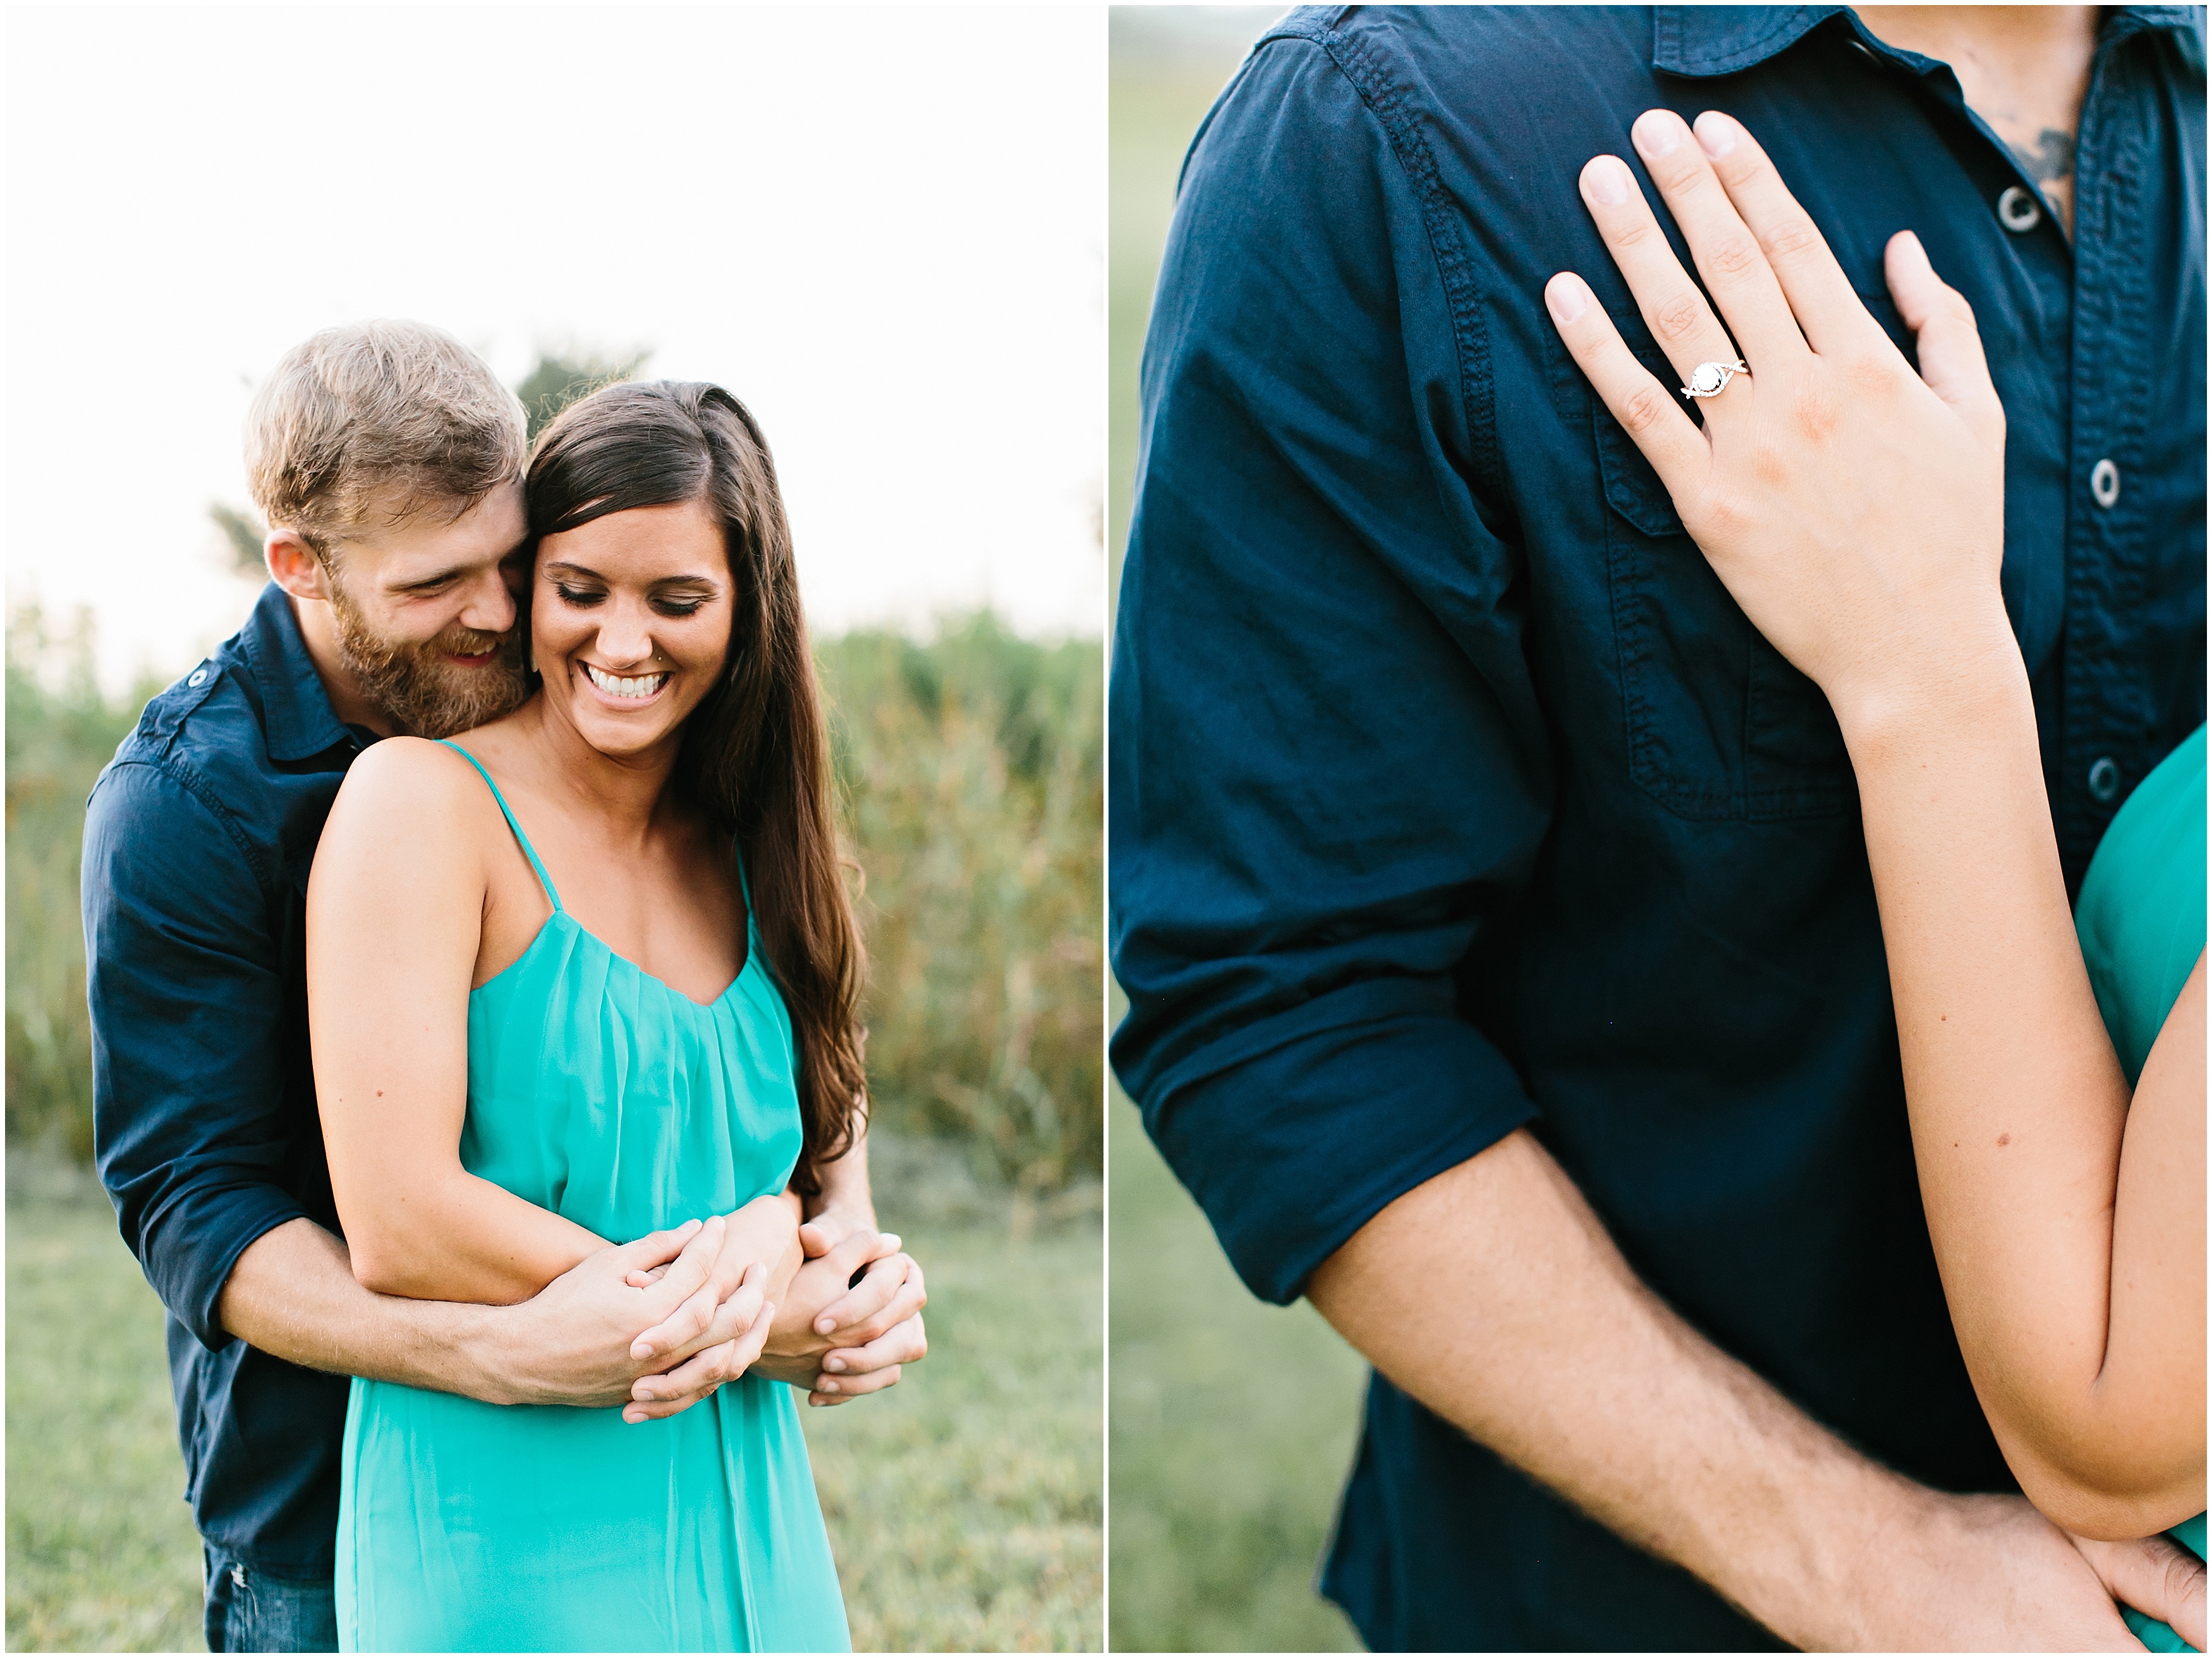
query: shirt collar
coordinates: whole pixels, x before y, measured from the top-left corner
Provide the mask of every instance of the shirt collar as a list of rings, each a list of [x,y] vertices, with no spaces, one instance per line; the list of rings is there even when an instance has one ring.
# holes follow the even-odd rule
[[[272,581],[266,586],[240,637],[242,653],[261,695],[268,750],[271,758],[283,763],[305,760],[356,738],[338,720],[301,634],[289,596]]]
[[[1687,77],[1710,77],[1735,73],[1752,67],[1783,52],[1825,20],[1849,8],[1833,4],[1793,7],[1698,5],[1655,7],[1653,68]],[[2131,33],[2160,29],[2173,34],[2186,58],[2201,73],[2204,61],[2202,9],[2186,5],[2111,7],[2104,27]],[[1929,62],[1914,53],[1891,53],[1918,69]],[[1861,36],[1878,46],[1861,27]]]

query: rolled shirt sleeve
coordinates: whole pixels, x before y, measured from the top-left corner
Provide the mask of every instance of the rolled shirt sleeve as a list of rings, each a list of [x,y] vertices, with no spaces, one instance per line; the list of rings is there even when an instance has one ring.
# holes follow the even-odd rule
[[[268,921],[270,903],[253,854],[217,810],[170,770],[137,760],[112,765],[93,790],[86,821],[82,890],[93,1039],[95,1146],[99,1173],[117,1209],[121,1234],[169,1310],[209,1350],[230,1342],[216,1315],[221,1292],[240,1253],[267,1230],[307,1212],[283,1184],[289,1143],[281,1113],[285,993]]]
[[[1550,820],[1551,757],[1524,652],[1527,574],[1488,469],[1488,367],[1480,305],[1457,234],[1437,208],[1422,137],[1318,47],[1279,39],[1259,47],[1211,116],[1187,163],[1144,357],[1139,472],[1112,659],[1109,833],[1113,961],[1131,1007],[1112,1044],[1114,1064],[1164,1155],[1208,1214],[1236,1269],[1256,1295],[1280,1303],[1381,1207],[1529,1121],[1537,1109],[1486,1026],[1485,939],[1524,886]]]

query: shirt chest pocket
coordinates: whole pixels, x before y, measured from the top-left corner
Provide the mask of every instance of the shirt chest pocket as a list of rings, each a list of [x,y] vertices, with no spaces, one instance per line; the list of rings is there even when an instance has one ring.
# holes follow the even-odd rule
[[[1663,484],[1610,413],[1594,397],[1588,402],[1604,501],[1605,550],[1632,780],[1677,816],[1692,819],[1769,821],[1839,814],[1851,808],[1856,792],[1839,729],[1823,694],[1758,634],[1686,533]],[[1665,385],[1680,383],[1662,356],[1647,347],[1636,354]],[[1622,333],[1634,341],[1641,324],[1626,318]]]

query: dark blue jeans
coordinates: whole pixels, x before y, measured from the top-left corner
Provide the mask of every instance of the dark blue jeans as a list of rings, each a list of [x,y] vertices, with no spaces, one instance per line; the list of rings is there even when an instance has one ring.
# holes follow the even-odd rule
[[[210,1652],[336,1652],[338,1648],[332,1578],[307,1579],[280,1576],[249,1566],[204,1543],[205,1581],[204,1634]]]

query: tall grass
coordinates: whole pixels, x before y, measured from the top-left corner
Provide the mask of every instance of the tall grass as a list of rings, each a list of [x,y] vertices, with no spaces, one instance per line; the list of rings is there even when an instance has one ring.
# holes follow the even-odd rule
[[[984,614],[948,627],[927,647],[888,633],[854,634],[825,645],[819,654],[831,695],[837,775],[866,882],[863,908],[872,960],[867,1002],[869,1072],[880,1121],[905,1132],[951,1137],[968,1147],[978,1171],[1030,1193],[1053,1193],[1099,1173],[1103,1143],[1103,692],[1099,645],[1089,641],[1043,646],[1016,637]]]
[[[90,619],[82,612],[67,632],[55,630],[40,609],[27,605],[9,617],[5,664],[6,938],[5,1046],[6,1123],[9,1138],[55,1145],[86,1160],[92,1150],[89,1029],[78,895],[79,848],[85,799],[101,767],[131,726],[153,684],[118,701],[103,696],[94,674]]]
[[[830,695],[841,806],[866,882],[862,907],[873,965],[866,1006],[878,1120],[888,1128],[957,1140],[978,1175],[1035,1197],[1096,1188],[1103,1139],[1101,647],[1094,641],[1046,644],[1018,637],[986,613],[950,621],[931,644],[878,632],[825,641],[818,652]],[[9,618],[6,666],[6,1104],[8,1135],[90,1157],[92,1081],[77,890],[84,797],[155,685],[119,700],[104,697],[94,677],[88,623],[61,632],[28,607]]]

